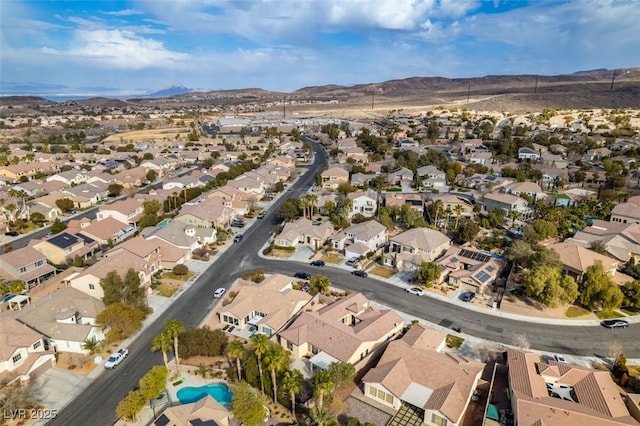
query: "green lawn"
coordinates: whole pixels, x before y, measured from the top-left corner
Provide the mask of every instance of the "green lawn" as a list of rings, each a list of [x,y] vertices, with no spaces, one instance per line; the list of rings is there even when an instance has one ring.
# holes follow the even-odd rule
[[[460,337],[452,335],[447,335],[446,340],[446,345],[448,348],[452,348],[457,349],[461,346],[464,341],[464,339]]]
[[[610,319],[623,317],[623,316],[620,312],[616,311],[595,311],[595,313],[599,319]]]
[[[392,270],[381,266],[376,266],[369,270],[368,271],[369,273],[386,278],[388,278],[392,277],[395,273],[396,272]]]
[[[583,308],[576,306],[570,306],[565,313],[565,316],[569,318],[574,318],[582,316],[587,315],[591,312]]]
[[[185,275],[177,275],[172,272],[167,272],[163,273],[162,278],[179,280],[184,281],[186,281],[194,275],[196,273],[193,271],[187,271],[189,272]]]

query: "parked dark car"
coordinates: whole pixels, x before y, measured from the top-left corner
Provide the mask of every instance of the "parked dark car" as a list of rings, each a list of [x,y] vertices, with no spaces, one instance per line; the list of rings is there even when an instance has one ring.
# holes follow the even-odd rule
[[[471,292],[465,292],[461,294],[459,298],[464,302],[471,302],[475,297],[475,293]]]
[[[293,277],[304,280],[309,280],[311,277],[311,275],[305,272],[296,272]]]
[[[7,231],[9,232],[5,232],[5,236],[19,236],[19,233],[16,231]]]
[[[615,320],[605,320],[601,322],[602,323],[600,324],[606,328],[612,329],[619,328],[627,328],[629,324],[627,321],[623,320],[619,320],[613,319]]]
[[[237,234],[234,238],[234,243],[239,243],[243,238],[243,234]]]
[[[352,274],[361,277],[367,277],[368,275],[369,274],[365,271],[361,270],[355,270],[350,273]]]
[[[310,265],[319,267],[323,267],[325,266],[325,262],[321,260],[315,260],[311,262]]]

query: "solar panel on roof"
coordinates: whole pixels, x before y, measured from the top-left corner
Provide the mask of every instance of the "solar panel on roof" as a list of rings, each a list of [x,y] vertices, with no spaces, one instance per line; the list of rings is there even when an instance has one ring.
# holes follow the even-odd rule
[[[487,271],[492,272],[493,272],[495,268],[493,267],[495,266],[490,265],[489,264],[486,268]]]
[[[168,417],[164,414],[163,414],[157,418],[154,423],[157,426],[165,426],[170,423],[170,421]]]
[[[476,277],[480,282],[485,283],[490,277],[490,275],[483,271],[476,275]]]
[[[459,254],[464,257],[481,262],[486,262],[490,260],[491,256],[483,254],[478,252],[465,249],[462,249]]]
[[[451,258],[451,262],[458,262],[459,260],[458,258],[454,256],[454,257]]]

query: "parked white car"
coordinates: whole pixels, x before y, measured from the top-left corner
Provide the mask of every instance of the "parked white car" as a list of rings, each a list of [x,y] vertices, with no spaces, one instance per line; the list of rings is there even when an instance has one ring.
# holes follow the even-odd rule
[[[225,288],[219,288],[215,290],[214,294],[214,298],[223,298],[221,297],[225,294],[226,290]]]
[[[120,349],[111,355],[107,360],[104,365],[105,369],[112,369],[119,365],[128,355],[128,349],[124,348]]]

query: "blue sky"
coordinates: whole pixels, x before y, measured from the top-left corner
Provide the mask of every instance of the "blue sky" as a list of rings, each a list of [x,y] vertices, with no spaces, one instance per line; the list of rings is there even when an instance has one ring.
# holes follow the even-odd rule
[[[34,89],[55,93],[99,94],[105,92],[116,94],[138,93],[179,84],[195,89],[228,89],[256,87],[272,90],[291,91],[307,86],[330,84],[350,85],[419,76],[470,77],[497,74],[531,74],[552,75],[599,68],[620,68],[640,66],[640,0],[493,0],[183,0],[109,1],[38,1],[0,0],[0,76],[3,94]]]

